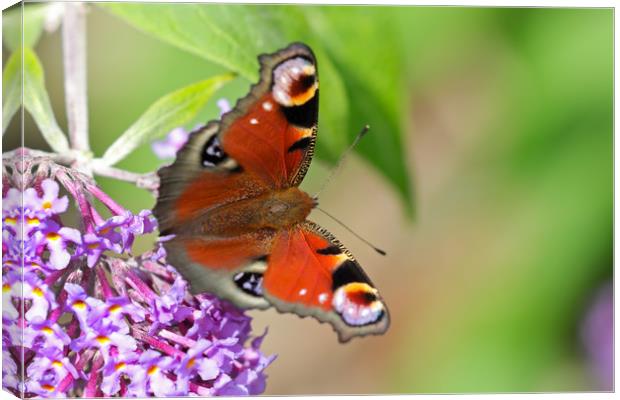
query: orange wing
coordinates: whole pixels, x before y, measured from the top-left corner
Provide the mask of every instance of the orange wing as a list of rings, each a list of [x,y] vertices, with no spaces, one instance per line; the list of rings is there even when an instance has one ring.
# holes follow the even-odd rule
[[[167,261],[181,272],[191,285],[190,289],[195,293],[207,291],[231,301],[240,307],[249,308],[267,308],[271,305],[263,298],[262,287],[262,278],[267,266],[266,260],[272,245],[274,231],[264,230],[232,237],[206,237],[178,235],[165,243],[167,254]]]
[[[311,50],[303,44],[293,44],[285,49],[270,55],[264,55],[259,58],[261,65],[261,81],[253,86],[248,96],[240,100],[232,111],[223,116],[220,137],[223,150],[240,164],[242,168],[258,176],[265,185],[275,189],[298,185],[303,178],[311,160],[315,143],[318,115],[318,80],[316,60]]]
[[[218,135],[220,128],[219,122],[210,122],[205,126],[191,133],[188,141],[178,153],[175,161],[172,165],[161,168],[158,172],[160,179],[160,188],[154,213],[158,220],[160,231],[163,235],[185,233],[197,234],[200,223],[195,223],[208,211],[219,206],[262,194],[269,190],[256,175],[240,169],[238,163],[220,150]]]
[[[372,283],[352,256],[330,233],[311,222],[307,222],[297,228],[279,233],[274,242],[263,281],[264,297],[281,312],[293,312],[302,316],[312,316],[323,322],[330,323],[343,342],[355,336],[361,336],[369,334],[381,334],[388,328],[389,320],[387,309]]]

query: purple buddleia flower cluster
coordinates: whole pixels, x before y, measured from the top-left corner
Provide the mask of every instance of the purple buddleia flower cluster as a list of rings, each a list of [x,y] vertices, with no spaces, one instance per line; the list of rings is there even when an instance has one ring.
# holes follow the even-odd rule
[[[200,395],[253,395],[263,393],[265,386],[264,370],[275,358],[263,355],[259,349],[264,335],[251,338],[251,319],[241,310],[209,294],[193,295],[188,291],[188,284],[171,265],[166,264],[164,250],[159,241],[153,250],[137,257],[130,251],[136,237],[156,231],[156,221],[148,210],[134,214],[123,208],[100,189],[91,178],[73,169],[60,166],[47,159],[27,158],[3,163],[3,242],[3,387],[17,395],[28,397],[132,397]],[[97,210],[96,203],[103,205],[110,216],[104,217]],[[73,214],[80,216],[77,226],[67,226]],[[75,203],[77,213],[70,212],[71,200]]]

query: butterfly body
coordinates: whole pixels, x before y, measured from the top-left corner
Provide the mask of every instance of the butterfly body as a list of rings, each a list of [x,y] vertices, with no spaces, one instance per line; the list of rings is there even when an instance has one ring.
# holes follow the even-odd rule
[[[264,229],[271,229],[275,230],[284,229],[297,225],[305,221],[314,206],[314,202],[310,196],[295,187],[265,193],[253,198],[240,200],[214,209],[206,213],[203,225],[204,233],[225,236],[238,235]]]
[[[387,310],[377,291],[352,255],[332,234],[306,219],[316,205],[316,200],[298,188],[310,164],[316,138],[318,114],[318,75],[315,57],[306,45],[293,44],[273,54],[260,56],[261,79],[232,111],[191,134],[188,143],[180,150],[174,163],[160,170],[161,188],[154,212],[163,235],[174,234],[173,238],[164,243],[169,261],[187,278],[194,292],[209,291],[243,308],[267,308],[273,306],[279,311],[314,317],[333,326],[342,342],[356,336],[384,333],[389,324]]]

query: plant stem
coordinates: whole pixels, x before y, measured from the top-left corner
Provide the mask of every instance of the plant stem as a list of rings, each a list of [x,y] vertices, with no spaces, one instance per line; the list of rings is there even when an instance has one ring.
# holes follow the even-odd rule
[[[83,3],[75,2],[68,2],[64,4],[65,8],[62,31],[64,69],[65,83],[65,95],[70,142],[73,149],[85,152],[90,152],[88,132],[88,116],[86,70],[86,38],[85,7]]]
[[[92,168],[95,174],[127,182],[134,183],[137,187],[146,189],[150,191],[153,191],[157,189],[159,185],[159,179],[156,173],[147,173],[141,174],[128,171],[113,167],[108,166],[98,161],[100,159],[95,159],[92,165]]]

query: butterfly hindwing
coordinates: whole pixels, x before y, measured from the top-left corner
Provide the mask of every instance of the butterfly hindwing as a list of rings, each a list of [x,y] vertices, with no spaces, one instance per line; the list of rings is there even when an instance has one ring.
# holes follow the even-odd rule
[[[274,242],[263,281],[265,296],[280,312],[293,312],[302,316],[312,316],[321,321],[330,323],[338,334],[340,340],[344,342],[355,336],[362,336],[370,334],[381,334],[388,328],[389,322],[388,312],[377,290],[348,250],[331,234],[314,223],[306,222],[296,227],[279,233]]]
[[[176,267],[190,284],[190,289],[193,293],[210,292],[230,301],[239,307],[246,308],[268,308],[271,304],[264,299],[262,288],[263,275],[267,267],[267,254],[270,249],[273,236],[273,232],[256,232],[227,238],[187,236],[179,235],[164,243],[167,253],[167,261]]]

